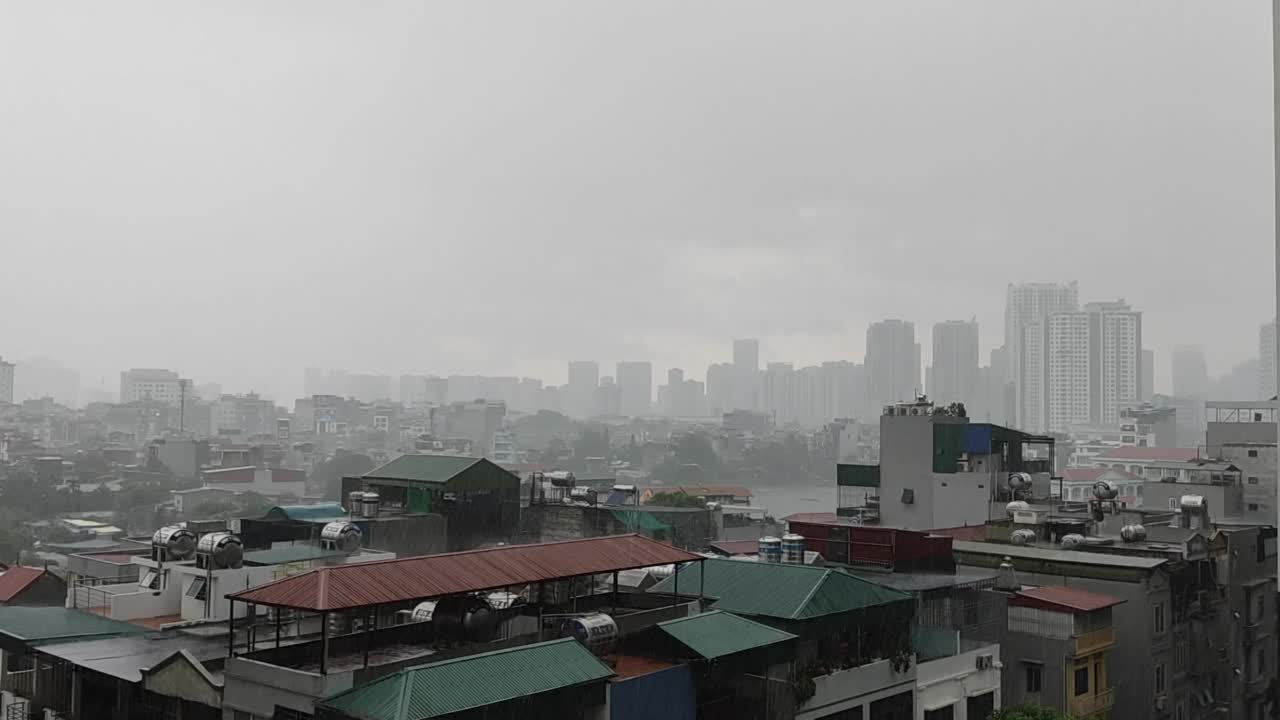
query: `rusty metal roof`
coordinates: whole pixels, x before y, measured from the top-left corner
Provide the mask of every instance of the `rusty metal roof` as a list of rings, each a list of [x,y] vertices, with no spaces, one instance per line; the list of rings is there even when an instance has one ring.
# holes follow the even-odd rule
[[[1075,588],[1062,586],[1042,586],[1037,588],[1020,590],[1013,597],[1010,604],[1060,611],[1088,612],[1102,609],[1123,603],[1123,599]]]
[[[516,545],[400,559],[326,567],[227,595],[232,600],[317,612],[340,610],[479,591],[572,577],[705,559],[703,557],[635,534],[528,545]]]

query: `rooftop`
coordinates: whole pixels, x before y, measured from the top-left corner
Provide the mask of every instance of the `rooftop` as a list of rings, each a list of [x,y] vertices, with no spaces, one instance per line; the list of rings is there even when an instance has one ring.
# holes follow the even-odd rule
[[[141,628],[133,628],[144,634],[80,640],[42,649],[44,653],[67,661],[84,668],[129,682],[141,682],[143,670],[156,666],[180,650],[185,650],[199,662],[225,658],[228,650],[226,638],[201,638],[173,631],[159,633]]]
[[[7,606],[0,609],[0,645],[6,639],[28,645],[41,645],[94,637],[127,635],[145,632],[144,628],[77,610],[60,607],[39,607]]]
[[[287,520],[299,522],[327,523],[331,521],[351,517],[346,509],[338,503],[322,503],[309,505],[284,505],[272,507],[265,515],[263,519],[270,520]]]
[[[1010,558],[1114,567],[1144,570],[1151,570],[1167,562],[1165,559],[1082,551],[1016,545],[999,543],[957,541],[953,542],[953,552],[1000,556],[1009,556]]]
[[[1140,481],[1144,479],[1128,471],[1106,467],[1095,467],[1093,468],[1067,468],[1062,471],[1062,478],[1064,482],[1096,482],[1104,475],[1118,475],[1127,480]]]
[[[1121,447],[1109,450],[1098,457],[1099,460],[1120,460],[1176,462],[1191,462],[1201,457],[1197,448],[1164,448],[1142,447]]]
[[[674,563],[704,560],[702,556],[633,534],[529,545],[513,545],[434,555],[320,568],[228,595],[233,600],[319,612],[353,608],[523,585],[530,583]]]
[[[864,578],[879,585],[906,593],[915,593],[955,587],[963,587],[995,580],[998,575],[995,571],[961,567],[956,569],[955,574],[936,573],[899,572],[868,574]]]
[[[1061,586],[1042,586],[1031,589],[1019,590],[1010,604],[1054,610],[1064,610],[1072,612],[1089,612],[1102,609],[1123,603],[1122,599],[1077,588]]]
[[[796,636],[727,612],[715,610],[660,623],[658,627],[703,658],[712,659],[795,639]]]
[[[650,488],[655,494],[663,492],[675,492],[693,496],[721,496],[744,497],[748,498],[753,497],[752,491],[745,486],[733,485],[681,485],[668,488],[657,486]]]
[[[9,602],[46,573],[46,569],[24,566],[14,566],[0,573],[0,602]]]
[[[709,598],[713,598],[712,608],[745,615],[797,620],[815,618],[910,599],[908,595],[880,584],[831,568],[775,563],[764,563],[715,558],[709,558],[703,562],[680,569],[676,575],[666,578],[650,589],[650,593],[672,593],[683,587],[690,593],[700,590]]]
[[[710,543],[712,550],[719,553],[730,556],[737,555],[752,555],[758,553],[758,540],[737,540],[735,541],[718,541]]]
[[[551,691],[607,680],[615,673],[572,637],[558,640],[474,655],[409,668],[329,698],[321,703],[324,707],[367,720],[425,720]]]
[[[295,545],[281,545],[267,549],[248,551],[243,554],[243,562],[258,565],[273,565],[320,560],[345,555],[345,553],[334,550],[328,550],[315,545],[299,544]]]
[[[482,458],[448,455],[404,455],[366,473],[362,477],[368,479],[382,479],[443,484],[461,472],[480,462]]]

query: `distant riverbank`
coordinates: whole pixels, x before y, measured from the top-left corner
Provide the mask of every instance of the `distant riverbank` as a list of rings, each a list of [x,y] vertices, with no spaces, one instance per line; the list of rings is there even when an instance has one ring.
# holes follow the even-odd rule
[[[753,497],[751,505],[768,509],[770,515],[779,519],[791,514],[802,512],[835,512],[836,507],[837,489],[835,485],[815,485],[811,486],[772,487],[752,487]]]

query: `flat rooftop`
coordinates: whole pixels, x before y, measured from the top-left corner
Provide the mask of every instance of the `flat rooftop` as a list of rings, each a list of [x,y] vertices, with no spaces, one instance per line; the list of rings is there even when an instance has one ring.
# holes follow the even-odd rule
[[[167,632],[64,643],[40,649],[43,653],[62,659],[78,666],[133,683],[140,682],[142,678],[141,670],[153,667],[179,650],[187,650],[198,662],[226,658],[228,647],[225,639],[202,639],[178,632]]]
[[[962,567],[956,569],[955,574],[937,573],[894,572],[890,573],[851,573],[866,580],[907,593],[926,592],[940,589],[965,586],[992,581],[997,577],[997,573],[993,571]]]
[[[1168,562],[1165,559],[1038,547],[996,543],[953,541],[953,552],[997,556],[1008,556],[1015,559],[1042,560],[1077,564],[1149,570]]]

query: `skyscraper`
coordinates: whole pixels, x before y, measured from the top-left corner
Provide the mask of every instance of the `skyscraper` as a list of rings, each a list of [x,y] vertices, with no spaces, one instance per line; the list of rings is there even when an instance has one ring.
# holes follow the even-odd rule
[[[1098,423],[1111,425],[1119,422],[1121,408],[1141,401],[1142,383],[1142,316],[1122,301],[1089,303],[1082,311],[1051,313],[1044,322],[1024,325],[1024,358],[1023,377],[1028,380],[1043,380],[1043,392],[1026,394],[1029,400],[1042,399],[1040,403],[1028,402],[1024,408],[1035,411],[1026,415],[1022,427],[1034,431],[1063,431],[1070,424]]]
[[[917,392],[922,389],[920,379],[920,350],[915,340],[913,323],[897,319],[888,319],[868,326],[865,355],[865,372],[869,398],[874,408],[893,403],[913,400]]]
[[[1173,348],[1171,356],[1171,369],[1172,395],[1180,397],[1207,398],[1210,380],[1205,356],[1200,346],[1190,345],[1180,345]]]
[[[1277,351],[1276,320],[1271,321],[1261,326],[1259,337],[1259,352],[1260,364],[1259,387],[1259,399],[1269,399],[1277,395],[1277,370],[1276,355]]]
[[[1049,283],[1010,284],[1007,289],[1007,298],[1005,314],[1005,347],[1009,353],[1009,368],[1012,374],[1008,379],[1014,383],[1016,424],[1021,427],[1030,429],[1043,424],[1044,410],[1044,382],[1037,369],[1043,367],[1043,357],[1031,359],[1024,357],[1025,352],[1043,352],[1044,319],[1051,313],[1076,311],[1078,307],[1078,287],[1076,281],[1067,284]],[[1026,326],[1039,324],[1029,341],[1023,339]]]
[[[616,381],[619,388],[619,413],[626,416],[639,416],[651,413],[653,388],[651,363],[646,361],[619,361],[616,367]]]
[[[592,361],[575,361],[568,364],[568,376],[563,405],[565,413],[572,417],[579,418],[593,417],[599,410],[597,402],[600,382],[598,362]]]
[[[1140,400],[1144,403],[1151,403],[1154,397],[1154,388],[1155,354],[1153,349],[1142,349],[1141,362],[1142,376],[1140,390]]]
[[[728,363],[717,363],[709,366],[706,375],[706,392],[708,409],[712,414],[716,415],[736,409],[733,394],[734,378],[733,380],[734,366]]]
[[[15,364],[5,361],[0,356],[0,403],[12,403],[14,396],[14,372]]]
[[[935,403],[944,404],[960,402],[972,405],[978,400],[976,396],[979,364],[979,340],[978,325],[976,321],[948,321],[934,324],[932,338],[932,371],[933,399]]]
[[[760,375],[759,356],[759,341],[755,339],[738,339],[733,342],[733,381],[734,403],[737,408],[755,410],[760,407],[759,394]]]

